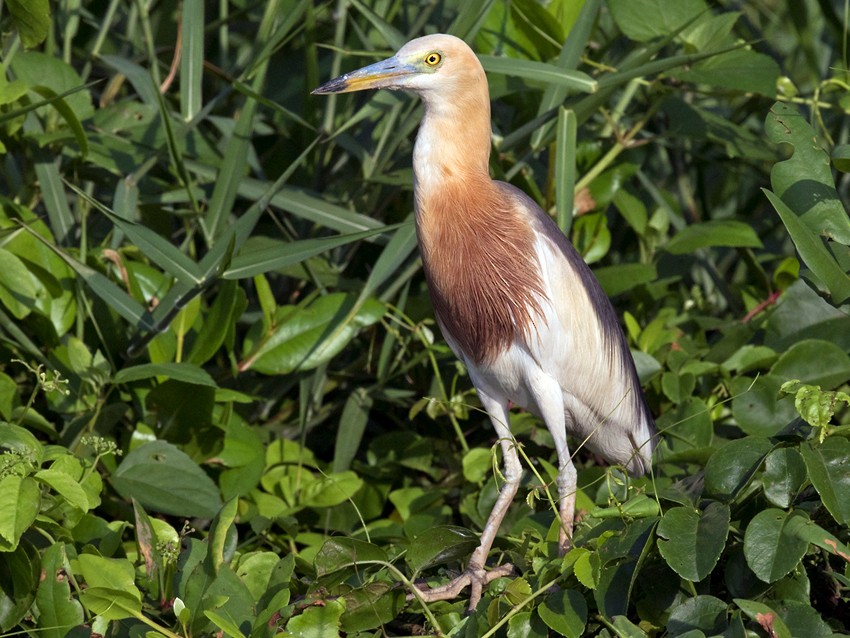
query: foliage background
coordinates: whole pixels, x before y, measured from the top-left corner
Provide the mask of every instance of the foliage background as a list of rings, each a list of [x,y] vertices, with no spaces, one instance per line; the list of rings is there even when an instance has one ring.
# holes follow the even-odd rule
[[[848,151],[847,3],[838,1],[570,0],[498,2],[272,1],[6,0],[2,8],[0,267],[0,631],[5,635],[366,635],[831,636],[850,632],[850,441],[850,316],[850,224],[846,214]],[[449,31],[473,43],[490,75],[494,122],[493,175],[519,185],[555,216],[615,299],[663,438],[653,476],[635,481],[578,450],[581,519],[573,552],[559,559],[549,491],[554,473],[550,436],[530,415],[516,412],[512,424],[529,466],[522,501],[515,503],[490,558],[515,564],[518,577],[494,581],[475,613],[465,616],[465,600],[428,605],[404,599],[414,577],[440,584],[463,566],[498,490],[493,434],[463,373],[434,326],[413,236],[410,155],[420,107],[410,96],[388,93],[321,98],[308,95],[321,81],[389,54],[412,36]]]

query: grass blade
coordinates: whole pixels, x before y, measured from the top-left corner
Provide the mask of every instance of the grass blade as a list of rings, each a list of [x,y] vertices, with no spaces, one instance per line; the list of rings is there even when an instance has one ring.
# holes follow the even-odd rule
[[[191,121],[201,109],[203,100],[202,91],[204,44],[204,12],[205,4],[203,0],[183,0],[181,28],[182,54],[180,72],[180,85],[181,111],[184,121]]]
[[[575,114],[572,110],[561,108],[558,115],[556,138],[555,169],[555,186],[557,217],[557,223],[563,232],[568,233],[573,218],[575,187],[577,173],[575,164],[577,131],[578,126]]]
[[[541,62],[496,56],[480,55],[479,58],[486,72],[521,78],[549,85],[556,85],[564,88],[586,93],[594,93],[597,89],[597,81],[585,73],[579,71],[563,69],[551,64]]]

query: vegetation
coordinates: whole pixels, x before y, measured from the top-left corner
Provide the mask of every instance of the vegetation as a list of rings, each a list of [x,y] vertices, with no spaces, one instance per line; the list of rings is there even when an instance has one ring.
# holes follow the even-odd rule
[[[829,636],[850,634],[850,223],[846,209],[850,147],[847,1],[701,0],[399,1],[5,0],[0,81],[0,453],[0,635],[7,636],[509,636]],[[465,374],[436,329],[414,241],[410,157],[420,104],[395,92],[315,98],[309,90],[339,73],[384,57],[416,34],[451,31],[475,45],[489,74],[494,109],[492,173],[523,188],[557,219],[594,270],[620,312],[662,440],[651,477],[633,481],[578,449],[580,518],[574,551],[559,558],[552,500],[555,456],[549,435],[531,415],[516,411],[512,424],[528,467],[521,493],[502,529],[490,560],[515,564],[517,576],[494,581],[471,616],[463,599],[426,605],[405,598],[414,579],[440,584],[464,566],[500,484],[494,435]]]

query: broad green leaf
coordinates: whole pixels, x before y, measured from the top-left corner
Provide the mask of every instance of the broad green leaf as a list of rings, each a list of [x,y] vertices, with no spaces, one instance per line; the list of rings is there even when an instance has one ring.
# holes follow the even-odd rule
[[[760,625],[771,638],[791,638],[793,636],[784,622],[779,616],[774,609],[763,603],[751,600],[736,598],[734,602],[750,619]]]
[[[13,552],[0,552],[0,574],[4,574],[0,588],[0,632],[7,632],[12,628],[18,625],[24,617],[28,614],[35,599],[39,583],[47,577],[47,571],[42,576],[41,567],[41,555],[36,547],[24,539]]]
[[[808,384],[819,385],[829,389],[837,387],[850,379],[850,356],[834,343],[823,339],[810,339],[799,342],[782,354],[770,370],[771,375],[789,380],[798,379]]]
[[[748,49],[737,49],[705,60],[686,70],[676,70],[670,74],[679,80],[750,93],[759,93],[770,98],[776,98],[776,83],[780,73],[780,67],[774,59],[767,55]]]
[[[479,545],[479,537],[467,529],[455,526],[436,526],[420,534],[409,547],[404,559],[416,573],[433,565],[449,563],[468,556]]]
[[[727,604],[718,598],[710,595],[697,595],[674,607],[667,622],[667,629],[671,636],[684,636],[687,632],[698,630],[707,636],[714,636],[722,634],[727,627],[726,618]]]
[[[372,544],[352,538],[342,537],[336,537],[326,541],[316,556],[314,561],[317,575],[321,577],[340,570],[366,563],[385,562],[389,560],[384,549]]]
[[[685,579],[696,582],[701,581],[712,572],[725,546],[730,520],[730,511],[727,505],[712,501],[702,512],[688,507],[679,507],[667,510],[657,528],[659,551],[673,570]]]
[[[843,270],[825,244],[820,236],[804,223],[802,219],[775,194],[763,188],[763,191],[779,215],[789,233],[802,260],[823,283],[829,290],[836,303],[841,303],[850,297],[850,276]]]
[[[0,301],[16,319],[24,319],[37,307],[38,298],[46,296],[47,292],[39,280],[29,270],[21,259],[4,248],[0,248],[0,270],[4,275],[0,280]]]
[[[791,157],[774,165],[771,171],[771,183],[773,192],[777,194],[790,212],[811,231],[812,236],[831,238],[845,245],[850,245],[850,221],[835,187],[828,153],[817,143],[818,137],[808,120],[797,107],[788,103],[778,102],[771,107],[765,123],[765,130],[770,140],[777,144],[789,144],[794,148]],[[800,248],[798,237],[787,221],[786,211],[777,209],[806,262],[812,267]]]
[[[209,610],[205,610],[204,615],[211,620],[216,627],[225,635],[231,638],[245,638],[245,636],[234,622],[220,614]]]
[[[294,617],[287,623],[286,628],[287,634],[304,638],[340,638],[339,629],[340,619],[345,608],[344,603],[340,600],[327,600],[320,606],[309,606],[300,614]]]
[[[588,613],[586,601],[580,592],[576,590],[564,590],[547,596],[537,608],[537,612],[546,625],[559,635],[569,638],[579,638],[584,635]]]
[[[609,0],[607,4],[616,23],[626,36],[633,40],[644,42],[658,38],[664,38],[707,10],[704,0],[681,0],[674,3],[670,3],[663,0]]]
[[[833,435],[819,445],[810,441],[803,444],[800,449],[808,471],[808,477],[820,495],[826,508],[837,522],[842,525],[850,525],[850,462],[850,440]]]
[[[64,638],[71,629],[82,624],[84,619],[83,609],[77,599],[72,597],[67,567],[66,544],[59,542],[48,546],[42,555],[41,570],[42,576],[35,599],[40,612],[37,621],[38,635],[47,638]]]
[[[777,610],[781,619],[792,636],[804,636],[808,638],[832,638],[836,635],[831,628],[824,620],[821,614],[809,604],[796,601],[785,601]]]
[[[705,489],[707,494],[723,501],[734,500],[749,482],[753,475],[757,471],[766,455],[770,452],[772,445],[769,439],[751,436],[746,438],[730,441],[715,451],[708,461],[705,468]]]
[[[364,482],[353,471],[327,474],[315,481],[306,485],[299,493],[300,504],[307,507],[318,508],[336,507],[350,500],[363,486]]]
[[[117,384],[130,383],[136,381],[162,377],[195,385],[214,387],[218,386],[207,371],[196,365],[188,363],[162,363],[158,364],[142,364],[125,368],[117,372],[113,378],[113,383]]]
[[[138,602],[140,611],[141,594],[135,584],[135,569],[133,564],[125,559],[106,558],[91,554],[80,554],[74,561],[77,571],[83,577],[89,588],[98,587],[110,588],[121,591]]]
[[[382,582],[371,582],[344,594],[345,610],[341,617],[341,629],[350,635],[354,632],[359,632],[380,627],[389,623],[400,614],[406,603],[404,591],[390,583]]]
[[[780,508],[788,508],[793,502],[796,496],[800,491],[806,479],[806,466],[800,453],[794,448],[776,448],[765,458],[765,468],[762,481],[766,498],[774,505]]]
[[[751,570],[764,582],[771,583],[786,575],[797,565],[804,555],[809,544],[788,530],[789,524],[800,514],[790,513],[776,509],[767,509],[758,513],[748,524],[744,539],[744,553]]]
[[[50,29],[51,21],[49,0],[7,0],[6,5],[11,16],[13,25],[17,28],[24,46],[28,48],[36,47],[46,39]]]
[[[751,226],[743,222],[732,220],[713,220],[687,226],[668,241],[664,248],[668,252],[678,255],[690,253],[702,248],[713,246],[728,247],[747,247],[758,248],[762,245],[760,240]]]
[[[843,173],[850,173],[850,144],[839,144],[832,149],[831,158],[834,167]]]
[[[385,311],[384,305],[374,300],[366,300],[352,317],[356,301],[354,296],[341,293],[334,293],[320,297],[307,306],[284,306],[279,308],[276,319],[277,324],[271,333],[258,340],[256,334],[260,325],[256,325],[246,340],[246,351],[251,352],[241,369],[252,368],[265,374],[286,374],[295,370],[308,370],[323,364],[338,354],[361,329],[378,321]]]
[[[657,279],[657,271],[655,266],[651,264],[631,263],[604,267],[594,270],[595,275],[606,293],[612,297],[628,291],[640,285],[649,283]]]
[[[41,499],[38,483],[32,478],[27,476],[23,477],[16,474],[10,474],[0,478],[0,551],[14,551],[18,544],[23,533],[28,529],[35,519],[39,511]]]
[[[222,283],[218,294],[210,309],[205,315],[202,327],[192,345],[187,361],[200,366],[213,357],[220,347],[224,344],[228,334],[232,332],[242,310],[247,303],[244,291],[233,281],[227,281]]]
[[[746,377],[734,385],[737,392],[732,401],[732,413],[738,425],[743,432],[755,436],[773,436],[782,430],[798,416],[791,397],[781,397],[780,388],[786,379],[771,374],[761,375],[754,381]]]
[[[34,475],[35,479],[49,486],[56,492],[61,495],[68,504],[83,511],[88,511],[91,506],[85,491],[74,477],[64,472],[52,468],[41,470]]]
[[[186,517],[193,516],[212,518],[221,508],[221,499],[216,485],[202,469],[183,452],[171,444],[164,441],[153,441],[136,448],[125,457],[113,474],[113,483],[117,492],[125,499],[135,498],[148,510]]]
[[[87,610],[107,620],[120,620],[141,616],[141,601],[136,598],[129,592],[108,587],[90,587],[80,592],[80,600]]]

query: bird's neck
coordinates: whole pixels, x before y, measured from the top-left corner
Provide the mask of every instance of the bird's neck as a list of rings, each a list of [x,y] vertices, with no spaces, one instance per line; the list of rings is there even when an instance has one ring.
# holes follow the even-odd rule
[[[491,141],[490,105],[486,82],[482,79],[483,86],[476,86],[457,95],[443,94],[436,96],[423,95],[425,111],[416,140],[413,157],[413,164],[417,205],[422,203],[423,198],[440,190],[446,183],[458,180],[466,181],[489,180],[489,161]]]

